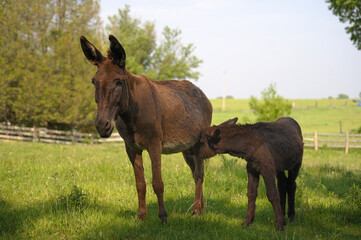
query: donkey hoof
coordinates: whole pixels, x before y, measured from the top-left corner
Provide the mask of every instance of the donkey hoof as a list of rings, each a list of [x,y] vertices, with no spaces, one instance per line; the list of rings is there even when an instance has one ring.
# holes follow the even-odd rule
[[[145,210],[143,209],[139,209],[137,214],[138,220],[143,221],[145,220],[147,213],[146,208]]]
[[[295,215],[290,215],[289,214],[288,219],[289,222],[293,222],[295,218]]]
[[[201,210],[199,209],[194,209],[192,215],[193,216],[200,216],[201,214]]]
[[[245,219],[242,223],[243,226],[247,227],[251,224],[252,224],[254,219]]]

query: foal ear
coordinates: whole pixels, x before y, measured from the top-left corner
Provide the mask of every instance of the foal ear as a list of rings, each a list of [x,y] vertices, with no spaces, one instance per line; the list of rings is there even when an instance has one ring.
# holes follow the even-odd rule
[[[230,126],[235,125],[238,120],[238,118],[236,117],[232,119],[230,119],[220,124],[219,126]]]
[[[125,68],[125,66],[126,54],[124,49],[117,39],[112,35],[109,35],[110,47],[110,52],[113,57],[116,61],[119,66],[123,69]]]
[[[212,144],[214,145],[219,143],[221,139],[220,134],[221,132],[219,128],[214,128],[216,129],[213,129],[210,131],[208,141]]]
[[[101,62],[105,60],[105,58],[87,39],[83,36],[81,36],[80,39],[82,49],[84,54],[90,63],[91,63],[98,66]]]

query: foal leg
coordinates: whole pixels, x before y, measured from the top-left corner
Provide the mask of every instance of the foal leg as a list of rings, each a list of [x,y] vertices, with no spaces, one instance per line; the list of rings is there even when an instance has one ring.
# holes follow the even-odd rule
[[[259,181],[259,173],[250,166],[250,164],[247,164],[248,184],[247,194],[248,200],[248,205],[246,217],[244,221],[243,220],[242,225],[247,226],[251,224],[254,220],[255,216],[255,207],[256,207],[255,203],[257,196],[257,192]]]
[[[147,213],[146,202],[146,184],[144,174],[143,162],[142,157],[142,151],[134,151],[133,149],[129,148],[127,144],[126,145],[126,150],[129,158],[132,164],[134,172],[138,197],[138,219],[142,220],[146,217]]]
[[[264,180],[266,188],[268,200],[270,201],[273,207],[275,213],[277,226],[277,230],[283,230],[285,223],[285,218],[283,214],[282,213],[280,202],[279,194],[277,190],[275,181],[275,177],[272,171],[268,169],[266,171],[264,168],[262,172],[261,170],[261,174]]]
[[[285,175],[284,171],[282,171],[277,173],[277,185],[279,193],[280,199],[280,203],[282,212],[285,217],[286,196],[287,190],[287,179]]]
[[[198,159],[194,154],[192,149],[190,149],[182,153],[187,163],[191,169],[192,173],[195,183],[195,201],[193,205],[193,214],[200,215],[201,211],[204,207],[203,188],[202,186],[204,177],[204,168],[203,161],[202,159]]]
[[[296,186],[296,181],[295,181],[298,175],[301,164],[298,164],[294,169],[290,170],[289,171],[288,181],[287,185],[288,199],[288,216],[289,222],[292,222],[294,220],[295,216],[295,195],[297,184]]]
[[[158,144],[153,144],[148,150],[151,159],[152,169],[152,178],[153,176],[152,183],[153,189],[157,196],[159,210],[158,215],[161,220],[161,222],[167,222],[167,214],[164,205],[163,195],[164,191],[164,184],[162,180],[161,173],[161,145],[160,143]]]

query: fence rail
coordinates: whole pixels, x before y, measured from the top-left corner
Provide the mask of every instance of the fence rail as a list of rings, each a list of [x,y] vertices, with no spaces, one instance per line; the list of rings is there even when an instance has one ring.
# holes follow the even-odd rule
[[[51,130],[44,128],[33,128],[4,125],[0,124],[0,139],[18,140],[53,143],[66,144],[78,143],[85,144],[103,143],[112,142],[123,142],[123,140],[117,133],[113,133],[110,138],[105,139],[96,134],[88,133],[80,133],[72,131],[67,131]],[[346,155],[350,148],[361,148],[361,134],[352,134],[346,133],[342,134],[320,133],[315,132],[313,133],[303,133],[304,146],[313,148],[317,151],[320,148],[326,147],[331,148],[344,148]]]
[[[27,141],[42,142],[52,143],[67,144],[77,143],[84,144],[104,143],[109,142],[122,142],[123,140],[117,133],[113,133],[110,138],[102,139],[99,135],[90,133],[80,133],[73,131],[66,131],[52,130],[44,128],[37,128],[21,127],[8,125],[4,125],[0,124],[0,139],[17,140]]]
[[[324,147],[333,148],[343,148],[345,149],[345,153],[347,154],[350,148],[361,148],[361,134],[355,134],[343,133],[339,134],[325,133],[318,133],[317,131],[313,133],[303,133],[304,146],[309,147],[313,147],[316,151],[320,148]]]

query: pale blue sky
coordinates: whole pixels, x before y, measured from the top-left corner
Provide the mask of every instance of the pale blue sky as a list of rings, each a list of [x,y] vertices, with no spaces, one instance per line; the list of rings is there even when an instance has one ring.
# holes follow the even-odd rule
[[[182,40],[183,44],[193,43],[196,47],[194,54],[203,61],[199,70],[202,75],[195,84],[201,88],[209,98],[214,98],[222,95],[222,82],[226,71],[226,94],[239,98],[248,98],[252,95],[259,97],[261,92],[272,82],[277,84],[277,91],[280,95],[291,99],[298,98],[326,98],[330,96],[336,97],[341,92],[352,98],[358,97],[361,90],[361,52],[356,49],[345,32],[345,25],[339,22],[338,18],[332,14],[324,0],[192,0],[126,0],[122,1],[100,0],[102,20],[106,24],[109,16],[118,13],[118,8],[123,8],[126,4],[130,5],[131,15],[144,21],[154,21],[156,26],[157,34],[160,38],[163,27],[178,28],[182,31]],[[122,36],[116,36],[121,42]]]

